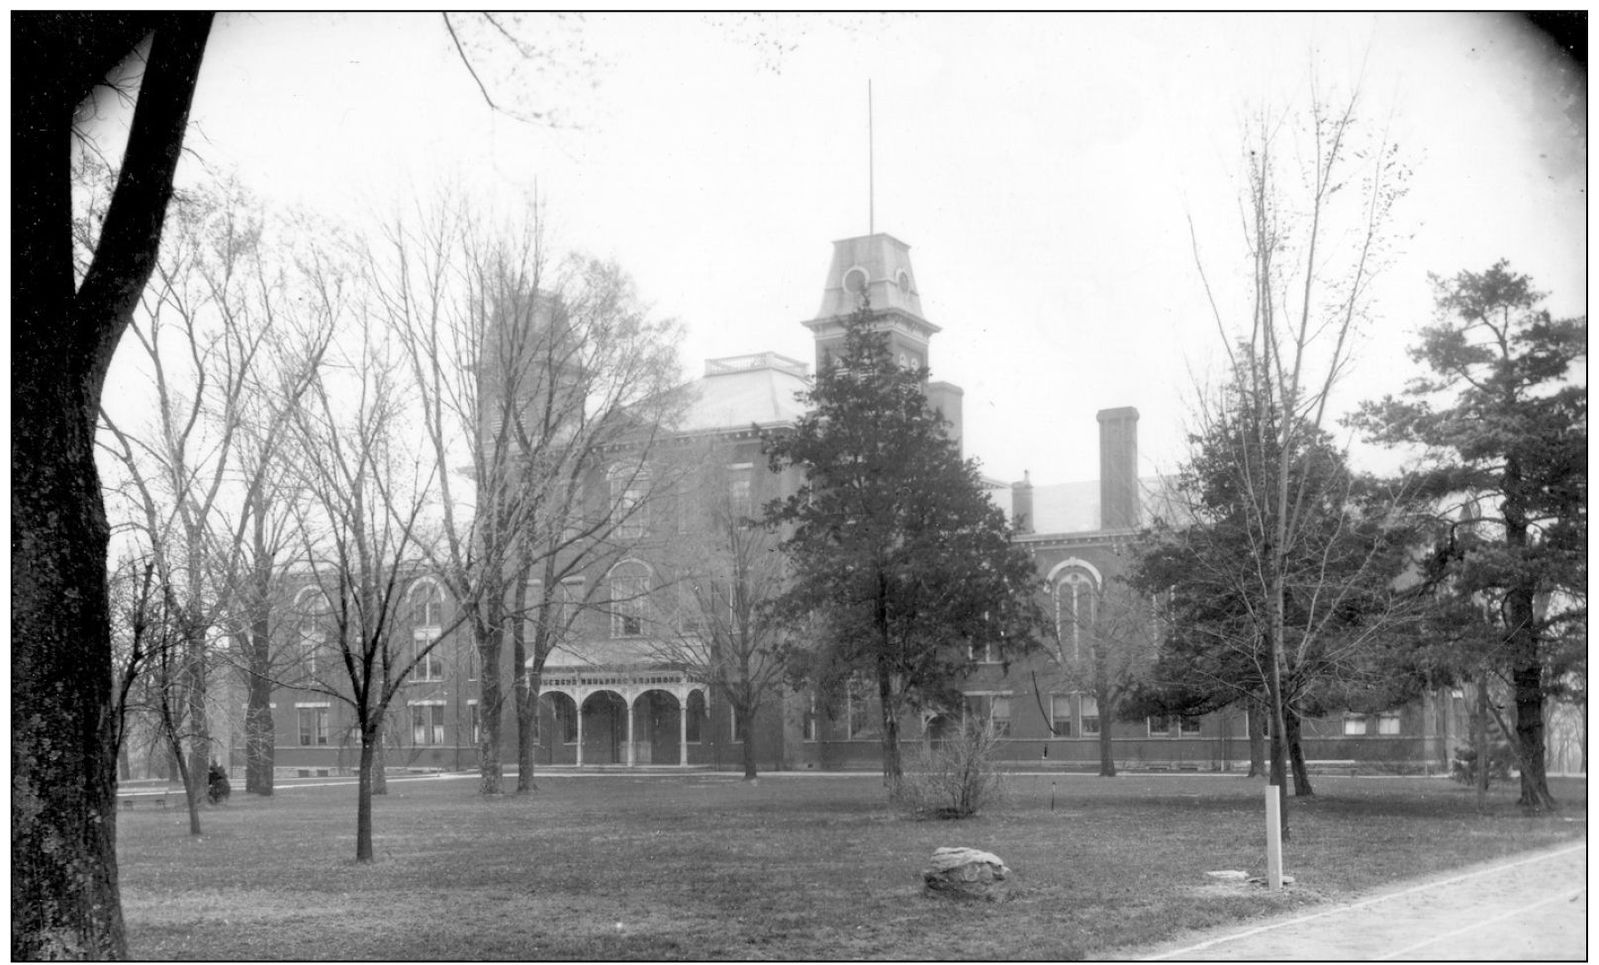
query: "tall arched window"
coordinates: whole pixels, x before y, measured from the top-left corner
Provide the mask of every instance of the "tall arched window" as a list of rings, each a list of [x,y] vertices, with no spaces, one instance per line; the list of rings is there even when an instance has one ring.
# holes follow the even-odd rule
[[[414,665],[412,680],[425,681],[443,680],[444,676],[444,656],[442,646],[435,643],[439,638],[443,621],[443,593],[437,582],[425,577],[414,582],[408,592],[411,615]]]
[[[1077,659],[1081,657],[1084,643],[1091,640],[1092,629],[1097,619],[1099,588],[1093,574],[1085,568],[1073,566],[1063,569],[1054,576],[1053,587],[1057,636],[1060,642],[1062,659]]]
[[[317,587],[305,587],[296,595],[293,606],[295,642],[300,654],[301,664],[307,678],[315,680],[318,674],[318,658],[328,640],[331,607],[325,594]]]
[[[648,608],[648,596],[650,588],[650,571],[645,565],[637,561],[625,561],[614,566],[608,576],[609,594],[613,637],[637,637],[644,635]]]

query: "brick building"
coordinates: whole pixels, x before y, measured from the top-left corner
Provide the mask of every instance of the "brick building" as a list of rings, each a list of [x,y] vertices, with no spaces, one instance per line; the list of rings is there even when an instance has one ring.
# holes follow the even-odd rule
[[[678,496],[658,501],[624,535],[634,541],[628,553],[569,580],[560,595],[581,608],[570,635],[551,653],[542,677],[539,764],[578,765],[738,765],[744,740],[753,736],[762,768],[877,768],[881,760],[875,700],[863,692],[824,709],[806,693],[785,693],[748,722],[737,719],[717,694],[662,645],[663,634],[682,632],[681,621],[671,624],[675,558],[695,534]],[[1002,757],[1019,765],[1089,769],[1098,766],[1102,731],[1108,730],[1117,767],[1229,770],[1249,763],[1248,730],[1244,710],[1229,710],[1194,719],[1104,720],[1094,699],[1072,684],[1061,668],[1090,644],[1104,591],[1124,568],[1129,544],[1160,494],[1160,479],[1137,476],[1137,409],[1123,406],[1100,411],[1100,479],[1077,484],[992,483],[991,494],[1011,515],[1019,541],[1034,557],[1060,637],[1036,657],[1008,668],[977,653],[975,669],[962,685],[965,706],[905,724],[907,742],[938,733],[956,715],[977,715],[1003,734]],[[774,476],[759,451],[758,430],[789,425],[803,412],[798,396],[810,385],[809,366],[773,352],[708,361],[667,452],[689,453],[694,461],[719,466],[730,497],[755,508],[798,487],[794,472]],[[931,365],[930,345],[939,328],[924,316],[907,245],[884,233],[836,241],[817,316],[802,323],[813,332],[817,366],[841,348],[841,320],[866,299],[896,358],[909,366]],[[420,665],[395,708],[387,765],[447,769],[476,767],[479,726],[476,655],[458,632]],[[1459,697],[1446,693],[1393,713],[1303,721],[1306,759],[1377,769],[1421,771],[1446,767],[1452,749],[1466,739]],[[274,705],[278,767],[291,774],[353,767],[358,749],[347,712],[325,698],[284,687]],[[436,579],[418,571],[408,586],[405,633],[414,641],[431,641],[451,621],[450,602]],[[961,439],[963,392],[950,383],[932,381],[926,393]],[[502,760],[513,761],[515,725],[506,701]],[[618,484],[597,471],[589,483],[599,493]],[[649,475],[634,473],[624,485],[646,487]]]

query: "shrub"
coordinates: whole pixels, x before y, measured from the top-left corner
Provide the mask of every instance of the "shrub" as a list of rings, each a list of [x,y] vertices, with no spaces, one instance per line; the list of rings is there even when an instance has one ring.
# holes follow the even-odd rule
[[[1001,778],[995,767],[994,754],[999,742],[990,729],[975,723],[970,723],[947,740],[924,743],[911,760],[903,776],[895,798],[898,805],[917,817],[951,819],[959,819],[974,816],[984,807],[995,803],[1002,791]]]
[[[213,804],[220,803],[230,797],[231,787],[226,770],[220,763],[212,762],[209,767],[207,778],[208,782],[207,793],[208,800]]]
[[[1457,747],[1452,764],[1451,778],[1458,782],[1470,785],[1477,782],[1477,756],[1476,747],[1468,746]],[[1489,773],[1490,782],[1494,779],[1509,780],[1514,755],[1508,742],[1503,740],[1495,740],[1490,743],[1489,754]]]

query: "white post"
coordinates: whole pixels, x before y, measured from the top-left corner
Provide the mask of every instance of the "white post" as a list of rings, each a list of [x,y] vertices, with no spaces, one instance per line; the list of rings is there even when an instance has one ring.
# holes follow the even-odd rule
[[[1280,787],[1269,784],[1265,788],[1267,847],[1267,883],[1270,890],[1275,891],[1282,889],[1282,843],[1281,832]]]
[[[634,731],[634,702],[626,699],[627,707],[627,720],[626,735],[627,743],[626,764],[630,767],[634,766],[635,762]]]

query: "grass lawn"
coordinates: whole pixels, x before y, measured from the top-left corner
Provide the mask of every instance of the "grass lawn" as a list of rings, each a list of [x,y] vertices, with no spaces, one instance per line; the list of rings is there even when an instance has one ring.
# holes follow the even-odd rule
[[[131,956],[148,959],[1052,959],[1113,956],[1117,947],[1163,940],[1184,929],[1227,924],[1498,856],[1586,837],[1586,782],[1552,779],[1562,815],[1535,819],[1519,816],[1512,786],[1494,788],[1488,814],[1476,813],[1474,791],[1441,779],[1318,778],[1316,798],[1289,800],[1293,831],[1284,863],[1298,883],[1280,894],[1207,885],[1207,869],[1264,870],[1262,784],[1238,776],[1012,776],[1002,805],[968,822],[913,821],[888,810],[875,775],[771,775],[748,787],[729,773],[664,776],[541,776],[536,796],[485,801],[470,780],[395,780],[375,805],[375,864],[354,863],[354,786],[286,788],[269,800],[241,794],[204,814],[205,838],[189,840],[183,811],[136,810],[119,814],[120,874]],[[1018,874],[1017,897],[1008,903],[960,905],[921,897],[920,870],[935,847],[961,844],[995,852]]]

